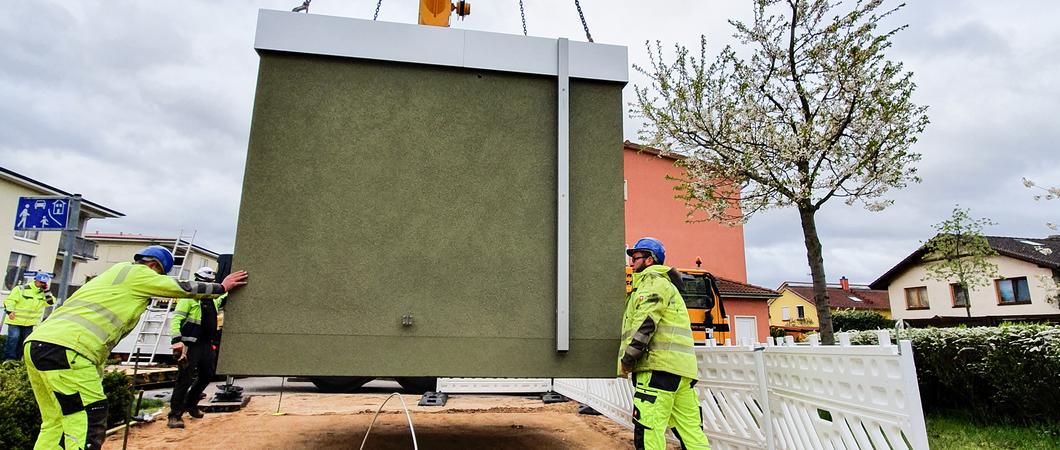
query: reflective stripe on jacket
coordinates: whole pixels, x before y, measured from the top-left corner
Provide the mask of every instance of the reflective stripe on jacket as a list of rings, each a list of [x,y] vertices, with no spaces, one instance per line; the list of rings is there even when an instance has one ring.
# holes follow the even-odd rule
[[[202,324],[202,308],[200,304],[200,300],[188,298],[179,300],[173,314],[170,323],[170,335],[173,335],[172,343],[180,342],[191,343],[197,343],[202,334],[200,328]],[[227,293],[219,297],[213,299],[215,311],[220,311],[225,297]]]
[[[125,262],[115,265],[84,285],[30,334],[27,340],[47,342],[69,348],[92,360],[98,366],[102,366],[115,345],[136,326],[151,297],[191,298],[213,298],[225,293],[221,284],[186,281],[177,281],[165,275],[160,275],[145,265]]]
[[[3,302],[3,306],[6,312],[15,312],[15,320],[6,319],[7,325],[34,326],[38,324],[47,306],[54,302],[54,298],[50,292],[40,289],[31,281],[30,283],[17,286],[13,289]]]
[[[624,362],[634,372],[658,370],[694,379],[699,376],[689,318],[682,296],[666,275],[670,267],[655,264],[633,275],[632,290],[627,296],[623,321],[621,343],[618,359],[619,372]]]

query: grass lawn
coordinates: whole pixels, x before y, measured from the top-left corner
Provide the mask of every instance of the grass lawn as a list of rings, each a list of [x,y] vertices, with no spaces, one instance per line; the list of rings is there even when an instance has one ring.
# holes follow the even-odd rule
[[[146,398],[142,400],[140,407],[140,412],[153,413],[161,409],[166,406],[166,402],[156,399]]]
[[[932,450],[997,449],[1010,449],[1045,450],[1060,449],[1060,421],[1052,424],[1023,427],[1011,425],[978,425],[964,412],[948,412],[946,413],[929,413],[926,418],[929,444]]]

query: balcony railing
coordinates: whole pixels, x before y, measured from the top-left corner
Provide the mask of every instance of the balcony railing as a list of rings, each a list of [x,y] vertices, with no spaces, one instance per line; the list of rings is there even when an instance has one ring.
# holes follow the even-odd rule
[[[73,256],[77,258],[90,259],[94,260],[98,259],[96,252],[98,244],[94,241],[81,237],[75,237],[73,248]],[[59,250],[59,255],[65,255],[66,241],[65,234],[60,241]]]

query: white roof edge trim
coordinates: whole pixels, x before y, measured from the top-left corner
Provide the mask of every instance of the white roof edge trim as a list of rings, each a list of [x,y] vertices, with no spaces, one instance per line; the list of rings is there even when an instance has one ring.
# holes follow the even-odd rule
[[[261,9],[258,15],[255,49],[435,65],[556,76],[558,72],[557,39],[521,36],[509,34],[386,22],[331,16]],[[628,50],[626,46],[570,41],[570,77],[627,83],[629,77]]]

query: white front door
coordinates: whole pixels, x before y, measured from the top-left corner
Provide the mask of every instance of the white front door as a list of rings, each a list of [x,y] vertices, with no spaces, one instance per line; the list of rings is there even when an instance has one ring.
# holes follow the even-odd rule
[[[750,340],[751,343],[759,343],[757,332],[757,318],[753,316],[735,316],[735,344],[738,345],[744,344],[745,340]]]

